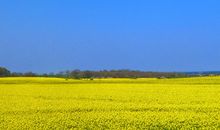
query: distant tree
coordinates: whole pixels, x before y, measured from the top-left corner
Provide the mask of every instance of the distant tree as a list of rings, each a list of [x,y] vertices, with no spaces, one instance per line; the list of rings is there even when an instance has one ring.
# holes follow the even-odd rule
[[[10,76],[15,77],[19,77],[23,76],[23,73],[13,72],[10,74]]]
[[[48,74],[48,77],[56,77],[56,75],[52,72]]]
[[[40,76],[44,77],[48,77],[48,75],[49,74],[45,73]]]
[[[81,77],[81,71],[79,70],[74,70],[70,72],[70,77],[76,79],[80,79]]]
[[[27,72],[23,74],[23,76],[28,77],[34,77],[38,75],[32,72]]]
[[[65,73],[65,77],[66,79],[70,78],[71,71],[67,70]]]
[[[58,73],[57,72],[56,77],[61,77],[65,78],[66,76],[65,77],[65,73],[66,72],[62,71]]]
[[[37,74],[32,72],[22,73],[18,73],[16,72],[10,73],[10,71],[5,68],[1,67],[0,68],[0,77],[10,76],[17,77],[22,77],[20,76],[29,77],[33,77],[37,76],[46,77],[58,77],[67,79],[72,78],[76,79],[85,78],[93,80],[91,79],[95,78],[134,78],[132,79],[141,78],[179,78],[181,77],[196,76],[191,74],[192,75],[181,73],[161,72],[151,72],[132,70],[125,69],[121,70],[111,70],[93,71],[88,71],[90,70],[82,71],[78,70],[68,71],[64,71],[57,73],[41,74]],[[199,74],[195,75],[198,76],[198,75]],[[203,76],[205,75],[203,74],[202,74]]]
[[[0,77],[5,77],[10,76],[10,74],[11,72],[7,69],[3,67],[0,67]]]
[[[83,74],[83,78],[92,78],[93,77],[93,73],[90,71],[84,71]]]

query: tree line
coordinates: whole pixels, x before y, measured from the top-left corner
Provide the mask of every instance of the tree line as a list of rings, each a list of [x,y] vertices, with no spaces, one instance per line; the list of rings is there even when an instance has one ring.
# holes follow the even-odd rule
[[[22,73],[14,72],[10,72],[7,68],[1,67],[0,68],[0,77],[52,77],[71,78],[77,79],[86,78],[92,79],[95,78],[174,78],[187,77],[188,75],[184,73],[166,72],[149,72],[133,70],[103,70],[99,71],[81,70],[63,71],[58,73],[51,73],[39,74],[31,72]]]

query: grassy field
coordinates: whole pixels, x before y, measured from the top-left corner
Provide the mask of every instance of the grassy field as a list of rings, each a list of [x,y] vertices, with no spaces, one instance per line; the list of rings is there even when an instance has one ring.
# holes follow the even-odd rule
[[[0,78],[0,129],[121,129],[206,129],[220,129],[220,77],[201,77],[197,78],[163,79],[106,79],[84,80],[69,80],[54,78]]]

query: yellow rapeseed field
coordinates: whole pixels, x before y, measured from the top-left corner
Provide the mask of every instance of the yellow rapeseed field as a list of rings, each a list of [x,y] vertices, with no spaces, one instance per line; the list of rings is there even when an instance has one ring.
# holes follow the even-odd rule
[[[196,78],[159,79],[99,79],[89,80],[85,79],[79,80],[52,78],[0,78],[0,129],[120,129],[180,129],[220,129],[220,77],[198,77]]]

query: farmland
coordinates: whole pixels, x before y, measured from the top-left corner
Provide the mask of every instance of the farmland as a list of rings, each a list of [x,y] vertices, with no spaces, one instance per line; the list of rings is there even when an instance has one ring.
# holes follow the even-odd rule
[[[220,129],[220,77],[197,77],[195,78],[158,79],[154,78],[144,79],[100,79],[88,80],[84,79],[79,80],[55,78],[0,78],[0,129]]]

